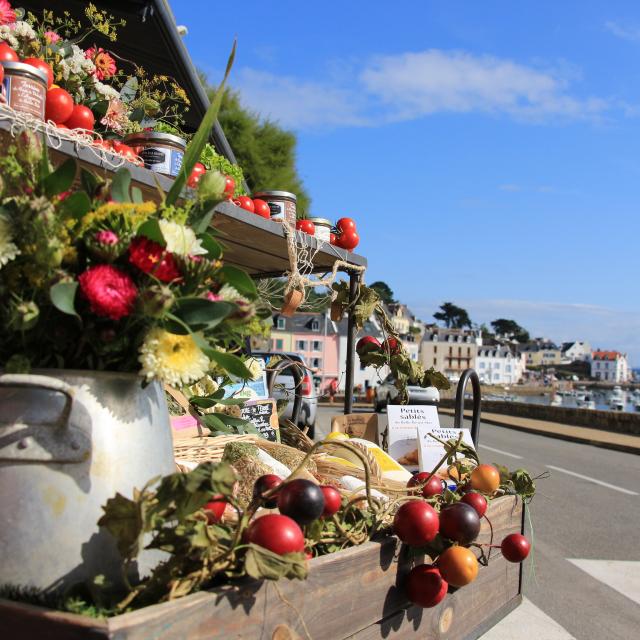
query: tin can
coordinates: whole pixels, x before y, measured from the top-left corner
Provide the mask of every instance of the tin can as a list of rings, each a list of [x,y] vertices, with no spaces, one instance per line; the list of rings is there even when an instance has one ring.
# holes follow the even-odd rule
[[[331,220],[326,219],[317,217],[313,217],[308,219],[314,223],[315,228],[314,237],[319,240],[329,243],[332,226]]]
[[[27,113],[39,119],[44,121],[46,96],[48,80],[47,73],[30,65],[20,62],[8,61],[2,63],[4,70],[4,79],[2,85],[2,94],[9,106],[16,111]]]
[[[131,134],[125,138],[125,143],[132,147],[142,159],[146,168],[158,173],[176,178],[182,165],[186,143],[184,139],[172,134],[151,131]]]
[[[297,198],[295,194],[283,191],[264,191],[256,193],[252,197],[262,199],[268,203],[271,213],[271,218],[273,221],[286,222],[295,228],[297,213]]]

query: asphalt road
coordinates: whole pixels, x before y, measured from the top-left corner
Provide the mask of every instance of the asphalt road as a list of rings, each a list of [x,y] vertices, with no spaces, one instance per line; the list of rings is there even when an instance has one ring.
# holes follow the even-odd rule
[[[525,565],[523,592],[528,601],[485,636],[489,640],[543,640],[575,638],[579,640],[623,640],[640,637],[640,457],[633,455],[521,432],[482,423],[480,431],[480,456],[483,461],[503,464],[511,469],[526,468],[533,476],[548,473],[550,477],[537,481],[537,493],[529,508],[533,529],[527,532],[533,543],[532,552]],[[319,407],[317,422],[317,438],[329,432],[330,418],[339,408]],[[452,426],[452,417],[441,416],[442,426]],[[386,414],[379,417],[386,422]]]

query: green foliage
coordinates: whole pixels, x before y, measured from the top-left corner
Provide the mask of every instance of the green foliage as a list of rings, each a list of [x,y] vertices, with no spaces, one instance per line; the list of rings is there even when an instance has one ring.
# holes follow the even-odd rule
[[[374,290],[378,295],[381,301],[385,304],[391,304],[395,302],[393,291],[391,289],[388,284],[382,281],[376,281],[370,285],[370,288]]]
[[[529,333],[515,321],[511,319],[500,318],[490,322],[491,326],[496,333],[502,336],[515,339],[520,343],[525,343],[529,341],[530,337]]]
[[[437,320],[443,322],[447,328],[453,328],[460,329],[466,327],[470,328],[472,323],[466,310],[457,306],[450,302],[446,302],[439,306],[442,311],[434,312],[433,317]]]

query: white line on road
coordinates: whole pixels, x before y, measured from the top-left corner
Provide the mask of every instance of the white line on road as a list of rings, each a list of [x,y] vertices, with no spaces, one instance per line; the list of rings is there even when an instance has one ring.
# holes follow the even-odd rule
[[[638,493],[624,488],[601,481],[588,476],[587,476],[558,467],[550,465],[545,465],[550,469],[585,480],[589,482],[609,488],[620,492],[629,495],[639,495]]]
[[[602,582],[638,604],[640,604],[640,561],[634,561],[600,560],[584,559],[568,559],[568,561],[598,580]]]
[[[490,451],[504,455],[510,457],[517,459],[522,459],[522,456],[510,453],[500,449],[495,448],[482,444],[479,445],[479,446]]]

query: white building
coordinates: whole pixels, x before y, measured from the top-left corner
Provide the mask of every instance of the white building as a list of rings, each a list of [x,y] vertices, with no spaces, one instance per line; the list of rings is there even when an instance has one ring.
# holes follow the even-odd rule
[[[626,355],[616,351],[603,351],[597,350],[592,352],[591,361],[591,377],[601,380],[619,383],[623,383],[630,380],[630,372]]]
[[[567,342],[563,343],[561,348],[563,361],[570,363],[578,361],[588,362],[591,357],[591,347],[588,342],[580,341],[573,342]]]
[[[476,359],[476,369],[481,382],[488,384],[495,384],[500,385],[515,384],[522,378],[527,358],[523,355],[515,355],[508,347],[501,345],[494,345],[492,346],[483,346],[479,347]]]

